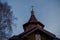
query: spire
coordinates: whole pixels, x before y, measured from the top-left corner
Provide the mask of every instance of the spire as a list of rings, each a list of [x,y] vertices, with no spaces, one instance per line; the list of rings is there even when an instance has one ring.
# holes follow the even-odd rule
[[[44,26],[44,25],[36,19],[35,15],[34,14],[33,5],[32,7],[31,16],[28,22],[23,25],[24,31],[26,31],[32,28],[38,26],[36,27],[43,28]],[[31,25],[30,26],[30,24],[31,24]]]
[[[38,22],[34,14],[33,6],[34,7],[33,5],[32,7],[31,16],[29,22]]]
[[[31,16],[32,15],[34,15],[34,12],[33,7],[35,6],[32,6]]]

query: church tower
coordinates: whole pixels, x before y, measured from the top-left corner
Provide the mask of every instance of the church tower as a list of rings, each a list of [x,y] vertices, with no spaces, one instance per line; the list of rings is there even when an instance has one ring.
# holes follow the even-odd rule
[[[35,27],[37,27],[43,29],[44,27],[44,25],[36,19],[34,12],[33,5],[32,7],[31,16],[28,22],[23,25],[24,31],[30,30],[31,29]]]
[[[26,22],[23,26],[24,30],[25,31],[20,34],[16,36],[14,36],[8,40],[56,40],[56,37],[58,39],[55,35],[44,29],[44,25],[36,19],[33,8],[32,6],[31,16],[27,23]],[[60,39],[59,38],[59,40],[60,40]]]

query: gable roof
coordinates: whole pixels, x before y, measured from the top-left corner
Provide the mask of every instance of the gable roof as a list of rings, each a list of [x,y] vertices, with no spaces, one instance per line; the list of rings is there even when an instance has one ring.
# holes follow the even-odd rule
[[[30,30],[24,32],[18,35],[18,37],[24,38],[25,37],[34,32],[38,30],[54,38],[57,37],[55,35],[51,33],[44,29],[40,29],[37,27],[35,27]]]

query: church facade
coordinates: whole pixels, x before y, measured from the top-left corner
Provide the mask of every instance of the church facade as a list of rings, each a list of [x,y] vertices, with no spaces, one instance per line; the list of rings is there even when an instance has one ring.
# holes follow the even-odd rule
[[[31,16],[28,22],[23,25],[24,32],[18,35],[14,36],[8,39],[11,40],[60,40],[60,39],[55,36],[57,35],[55,35],[52,33],[51,33],[48,31],[44,29],[44,24],[43,24],[37,20],[34,14],[34,11],[32,7]]]

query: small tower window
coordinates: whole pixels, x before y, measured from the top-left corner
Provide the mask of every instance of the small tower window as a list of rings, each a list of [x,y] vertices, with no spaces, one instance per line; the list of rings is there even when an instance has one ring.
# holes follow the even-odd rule
[[[41,40],[41,38],[40,34],[36,34],[35,36],[36,40]]]

